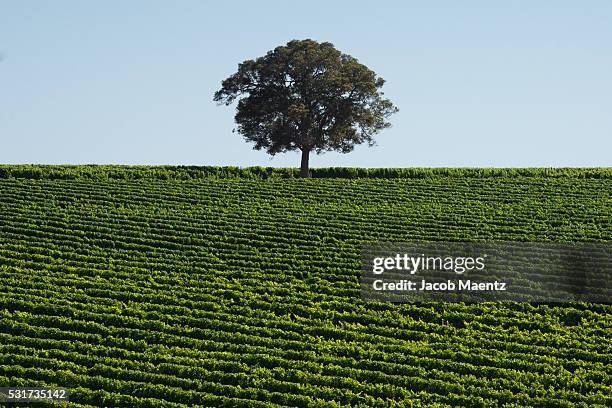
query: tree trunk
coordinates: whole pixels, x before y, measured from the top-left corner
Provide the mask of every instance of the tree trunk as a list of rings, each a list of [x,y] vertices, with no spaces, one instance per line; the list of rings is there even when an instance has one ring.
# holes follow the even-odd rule
[[[300,176],[306,178],[310,177],[309,170],[309,156],[310,150],[304,149],[302,151],[301,161],[301,165]]]

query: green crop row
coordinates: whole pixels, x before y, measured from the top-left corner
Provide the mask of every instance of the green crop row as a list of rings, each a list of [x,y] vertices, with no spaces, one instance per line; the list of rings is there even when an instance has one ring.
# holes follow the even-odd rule
[[[258,167],[177,166],[67,165],[25,165],[0,165],[0,179],[5,178],[91,180],[119,179],[124,180],[146,179],[169,180],[184,180],[212,178],[236,178],[257,179],[280,178],[299,178],[300,170],[296,168]],[[442,168],[367,168],[329,167],[310,169],[312,178],[420,178],[443,177],[476,178],[503,177],[562,177],[608,179],[612,178],[612,168]]]

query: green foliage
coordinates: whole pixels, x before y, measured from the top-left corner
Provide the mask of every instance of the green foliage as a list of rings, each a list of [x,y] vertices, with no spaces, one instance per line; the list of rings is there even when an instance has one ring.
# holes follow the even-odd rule
[[[14,385],[58,385],[72,388],[72,406],[184,407],[188,406],[445,407],[611,406],[612,400],[612,344],[611,304],[393,304],[364,302],[359,292],[359,244],[370,241],[450,240],[519,241],[611,241],[612,235],[609,212],[612,195],[610,169],[314,169],[315,180],[301,180],[289,169],[254,168],[71,166],[0,166],[0,383]]]
[[[91,165],[0,165],[0,179],[14,178],[37,179],[94,180],[194,180],[216,178],[222,179],[235,178],[251,179],[286,178],[299,178],[299,168],[251,167],[179,166]],[[313,178],[364,178],[415,179],[444,177],[461,178],[506,178],[525,177],[548,178],[589,178],[612,179],[612,168],[362,168],[330,167],[310,169]]]
[[[386,119],[397,110],[389,100],[383,98],[380,89],[385,81],[354,58],[335,49],[333,44],[327,42],[319,43],[310,39],[291,41],[268,52],[265,56],[239,64],[237,72],[222,82],[222,88],[214,94],[214,100],[229,105],[240,97],[235,118],[238,132],[254,144],[255,149],[264,149],[271,154],[293,150],[318,151],[338,150],[345,153],[351,151],[355,144],[368,143],[373,144],[373,135],[382,129],[390,126]]]

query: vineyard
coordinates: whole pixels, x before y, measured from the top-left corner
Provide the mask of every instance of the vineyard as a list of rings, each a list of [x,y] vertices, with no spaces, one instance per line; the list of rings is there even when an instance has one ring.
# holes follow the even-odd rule
[[[48,166],[0,166],[0,386],[62,386],[70,389],[70,406],[157,407],[225,406],[400,407],[606,407],[612,405],[612,304],[440,303],[397,304],[365,301],[360,298],[360,246],[365,242],[458,241],[612,242],[612,169],[313,169],[313,179],[298,179],[294,170],[178,167]]]

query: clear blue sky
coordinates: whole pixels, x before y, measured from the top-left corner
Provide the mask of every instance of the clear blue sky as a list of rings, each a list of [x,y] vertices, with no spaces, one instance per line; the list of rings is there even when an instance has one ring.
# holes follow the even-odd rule
[[[385,93],[401,110],[392,119],[393,127],[379,134],[377,148],[359,147],[351,154],[328,153],[310,158],[312,167],[334,165],[374,167],[453,166],[519,167],[528,166],[611,166],[612,149],[612,1],[541,0],[519,1],[280,1],[38,1],[0,0],[0,163],[86,163],[298,166],[297,152],[271,158],[253,149],[232,131],[234,107],[217,106],[211,99],[221,80],[233,73],[240,61],[257,57],[288,40],[308,38],[334,43],[339,50],[351,54],[386,79]]]

